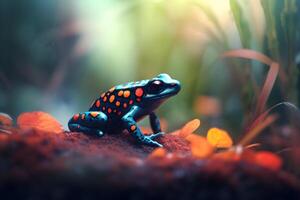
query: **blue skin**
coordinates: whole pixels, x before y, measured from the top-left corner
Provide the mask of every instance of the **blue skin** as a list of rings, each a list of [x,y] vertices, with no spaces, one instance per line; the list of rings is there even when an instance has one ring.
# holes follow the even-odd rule
[[[101,136],[108,132],[115,132],[122,131],[125,129],[140,143],[153,146],[162,147],[161,143],[152,140],[164,134],[161,130],[159,119],[153,111],[160,106],[163,102],[172,96],[176,95],[181,90],[180,82],[171,78],[168,74],[160,74],[152,79],[135,82],[132,82],[116,86],[104,93],[93,103],[88,112],[78,113],[71,118],[68,124],[70,131],[78,132],[82,132],[90,134],[94,134]],[[147,116],[149,116],[151,128],[153,132],[153,134],[147,136],[143,134],[137,125],[137,122]]]

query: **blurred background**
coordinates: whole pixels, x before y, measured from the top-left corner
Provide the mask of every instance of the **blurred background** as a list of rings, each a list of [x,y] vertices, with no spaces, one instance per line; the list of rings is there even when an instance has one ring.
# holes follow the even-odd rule
[[[92,101],[111,86],[129,81],[152,78],[160,73],[167,73],[182,82],[182,90],[178,95],[167,102],[158,110],[159,115],[168,122],[169,130],[174,130],[193,118],[200,118],[203,127],[220,126],[233,133],[239,133],[247,117],[253,110],[259,90],[265,79],[268,67],[258,62],[233,58],[227,59],[221,58],[222,53],[231,49],[247,48],[261,52],[281,64],[281,71],[268,102],[269,106],[284,101],[289,101],[299,106],[300,94],[299,66],[300,60],[300,0],[284,0],[280,1],[268,0],[208,0],[133,0],[129,1],[115,0],[106,1],[88,0],[29,0],[25,1],[5,0],[1,2],[1,20],[0,99],[0,111],[9,114],[15,118],[22,112],[37,110],[43,110],[55,116],[65,127],[68,120],[73,114],[82,111],[87,111]]]

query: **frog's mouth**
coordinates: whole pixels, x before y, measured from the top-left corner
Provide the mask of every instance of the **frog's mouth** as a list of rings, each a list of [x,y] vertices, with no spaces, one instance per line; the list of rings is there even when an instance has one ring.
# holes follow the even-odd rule
[[[149,97],[149,99],[154,100],[166,99],[166,98],[176,95],[181,89],[181,85],[180,87],[179,81],[178,83],[174,83],[170,84],[170,87],[166,88],[160,95],[152,96],[154,97]]]

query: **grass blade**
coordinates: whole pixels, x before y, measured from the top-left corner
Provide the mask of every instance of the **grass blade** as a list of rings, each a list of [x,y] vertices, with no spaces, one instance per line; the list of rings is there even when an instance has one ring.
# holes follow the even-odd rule
[[[230,0],[230,5],[231,11],[233,15],[236,26],[239,33],[240,39],[243,47],[246,48],[250,48],[251,44],[251,34],[248,23],[243,13],[242,7],[241,6],[238,2],[237,0]]]
[[[275,121],[278,117],[275,115],[269,115],[271,111],[280,106],[287,106],[294,109],[298,111],[298,109],[294,104],[287,102],[282,102],[273,106],[258,116],[255,120],[251,125],[250,130],[243,135],[245,135],[238,144],[241,145],[246,145],[255,137],[265,128]]]
[[[249,49],[239,49],[237,50],[227,51],[221,56],[224,57],[243,58],[257,60],[267,65],[269,65],[269,70],[261,91],[259,94],[256,105],[255,111],[252,118],[251,117],[250,122],[247,123],[245,132],[248,132],[255,127],[260,120],[258,122],[257,120],[261,114],[264,110],[266,105],[266,103],[270,95],[271,91],[273,87],[279,71],[279,64],[263,54],[260,53]]]
[[[267,65],[270,67],[265,80],[264,84],[260,93],[257,101],[257,105],[254,114],[254,118],[255,118],[260,114],[262,113],[265,107],[268,98],[273,87],[279,71],[279,67],[280,67],[278,63],[274,62],[268,57],[263,54],[260,53],[249,49],[240,49],[236,50],[228,51],[224,53],[223,53],[222,57],[228,57],[241,58],[257,60]]]
[[[209,31],[212,33],[208,33],[208,35],[213,36],[213,41],[216,40],[216,41],[224,46],[224,48],[228,48],[228,40],[226,34],[221,25],[217,17],[211,8],[204,3],[202,2],[194,2],[197,7],[205,14],[207,18],[214,26],[219,34],[220,34],[221,38],[220,39],[217,35],[216,37],[214,32],[213,34],[213,31]],[[206,29],[204,29],[208,31],[210,30]]]
[[[249,144],[253,139],[254,138],[263,130],[271,124],[276,120],[278,119],[278,116],[274,115],[270,115],[264,120],[262,122],[258,124],[248,132],[245,135],[239,143],[239,145],[240,145],[244,146]]]
[[[268,47],[271,52],[273,57],[277,59],[279,58],[279,51],[278,46],[279,48],[278,42],[278,38],[276,24],[276,19],[274,13],[274,8],[276,1],[270,0],[260,0],[262,7],[263,8],[266,21],[266,25],[267,31],[266,30]]]

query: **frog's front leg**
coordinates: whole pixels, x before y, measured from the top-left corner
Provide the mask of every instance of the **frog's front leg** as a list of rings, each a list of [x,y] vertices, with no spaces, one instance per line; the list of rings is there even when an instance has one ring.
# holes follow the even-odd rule
[[[135,106],[131,108],[131,109],[127,114],[122,117],[123,127],[128,130],[131,135],[138,141],[143,144],[147,144],[148,145],[161,147],[163,146],[159,143],[153,140],[155,138],[159,135],[155,134],[153,134],[149,136],[145,136],[141,131],[133,117],[138,112],[140,108],[136,106]]]
[[[153,111],[152,114],[151,112],[149,116],[150,124],[151,128],[154,134],[151,135],[151,137],[156,137],[160,136],[164,134],[164,132],[162,132],[160,122],[158,117]]]
[[[69,121],[68,126],[70,130],[70,131],[79,132],[83,132],[88,134],[92,134],[100,136],[104,136],[103,135],[106,130],[107,122],[107,117],[105,113],[101,112],[91,111],[93,112],[86,112],[75,114]]]

